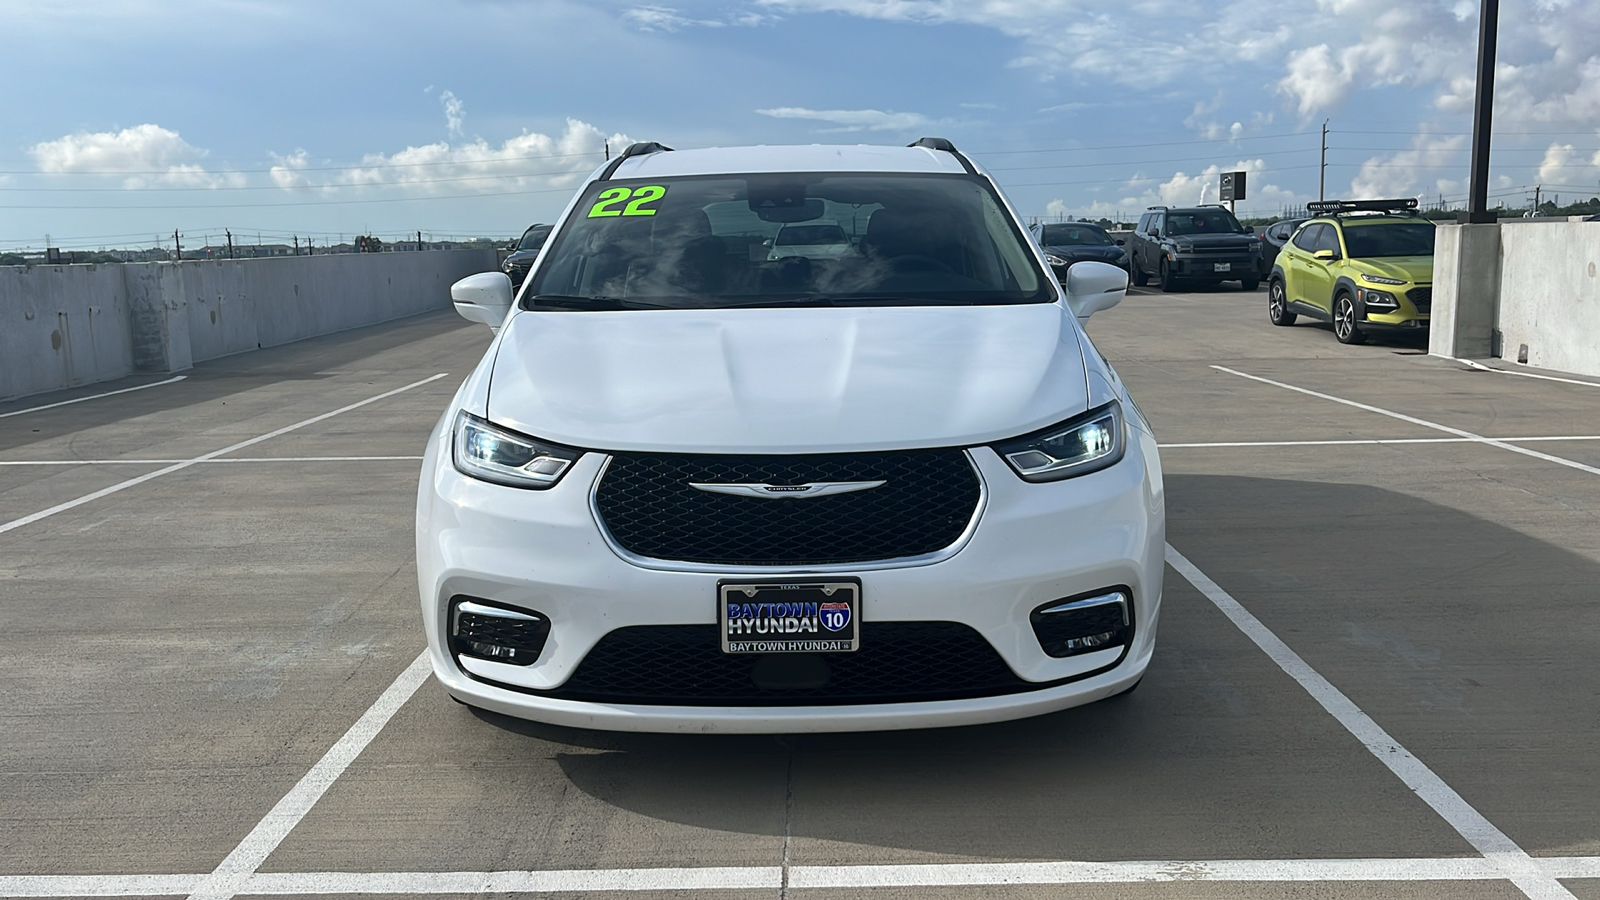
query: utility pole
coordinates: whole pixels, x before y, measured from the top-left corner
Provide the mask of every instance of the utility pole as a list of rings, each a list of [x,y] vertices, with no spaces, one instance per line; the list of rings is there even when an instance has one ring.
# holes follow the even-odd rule
[[[1539,215],[1540,202],[1542,191],[1542,185],[1537,185],[1536,187],[1533,208],[1533,213],[1535,216]]]
[[[234,252],[233,241],[231,235],[231,230],[224,230],[227,238],[228,256],[229,260],[234,258]]]
[[[175,260],[181,261],[181,245],[179,233],[177,229],[175,229],[173,234],[175,247]]]
[[[295,256],[300,256],[300,251],[299,244],[297,235],[295,235],[293,239],[294,253]]]
[[[1474,110],[1469,198],[1468,209],[1457,218],[1462,223],[1491,223],[1497,220],[1487,209],[1487,196],[1492,125],[1492,115],[1499,0],[1481,0],[1479,31],[1478,64]]]
[[[1319,171],[1319,201],[1325,200],[1325,177],[1327,164],[1326,161],[1328,125],[1326,118],[1321,131],[1321,153]]]
[[[423,249],[422,234],[419,229],[417,232],[417,248],[420,252]]]
[[[605,160],[609,162],[609,144],[608,140],[603,141],[604,155]]]

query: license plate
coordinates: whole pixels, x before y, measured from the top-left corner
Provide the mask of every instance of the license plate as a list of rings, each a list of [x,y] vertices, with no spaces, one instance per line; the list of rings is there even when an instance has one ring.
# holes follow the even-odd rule
[[[723,652],[728,653],[817,653],[850,652],[859,649],[860,583],[853,580],[830,581],[756,582],[721,582],[718,586],[718,618]]]
[[[1214,263],[1214,271],[1219,272],[1226,272],[1231,271],[1231,263]]]

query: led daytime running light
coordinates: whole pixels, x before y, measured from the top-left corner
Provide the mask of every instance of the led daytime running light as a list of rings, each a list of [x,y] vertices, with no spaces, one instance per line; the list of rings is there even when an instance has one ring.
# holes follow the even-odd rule
[[[453,457],[456,470],[473,478],[513,487],[543,489],[555,485],[581,454],[578,450],[544,442],[497,427],[463,410],[458,416],[454,428]]]

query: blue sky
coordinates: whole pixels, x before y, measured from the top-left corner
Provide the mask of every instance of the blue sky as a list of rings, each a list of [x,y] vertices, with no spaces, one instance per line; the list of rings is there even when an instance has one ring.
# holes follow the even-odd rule
[[[0,249],[52,244],[76,248],[149,244],[178,228],[193,247],[229,228],[242,240],[312,234],[320,242],[360,232],[507,236],[557,213],[581,175],[601,163],[603,141],[658,140],[678,148],[759,143],[903,143],[925,134],[947,136],[990,168],[1028,216],[1131,214],[1151,203],[1215,200],[1217,171],[1250,170],[1251,196],[1240,209],[1266,215],[1316,197],[1318,130],[1330,119],[1328,196],[1465,196],[1477,0],[754,0],[668,3],[448,0],[423,4],[106,0],[89,11],[33,2],[0,2],[7,33],[0,118]],[[1503,0],[1493,193],[1525,204],[1535,184],[1572,199],[1600,192],[1600,4],[1589,0]]]

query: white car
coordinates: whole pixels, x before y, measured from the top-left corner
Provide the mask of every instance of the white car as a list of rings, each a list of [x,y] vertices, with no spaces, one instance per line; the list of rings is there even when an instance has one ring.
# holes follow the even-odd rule
[[[786,257],[837,258],[850,254],[852,246],[843,228],[836,222],[783,224],[774,239],[768,255],[769,261]]]
[[[818,732],[962,725],[1031,716],[1111,697],[1136,687],[1151,658],[1162,592],[1165,510],[1156,440],[1116,374],[1083,333],[1082,320],[1124,297],[1126,273],[1101,262],[1078,263],[1060,285],[993,180],[942,138],[907,147],[758,147],[682,151],[636,144],[592,176],[569,205],[515,302],[504,274],[472,275],[451,288],[460,313],[498,333],[443,415],[427,444],[417,504],[417,570],[433,671],[450,695],[468,705],[567,727],[666,732]],[[759,250],[774,224],[851,220],[861,252],[834,259],[767,259]]]

